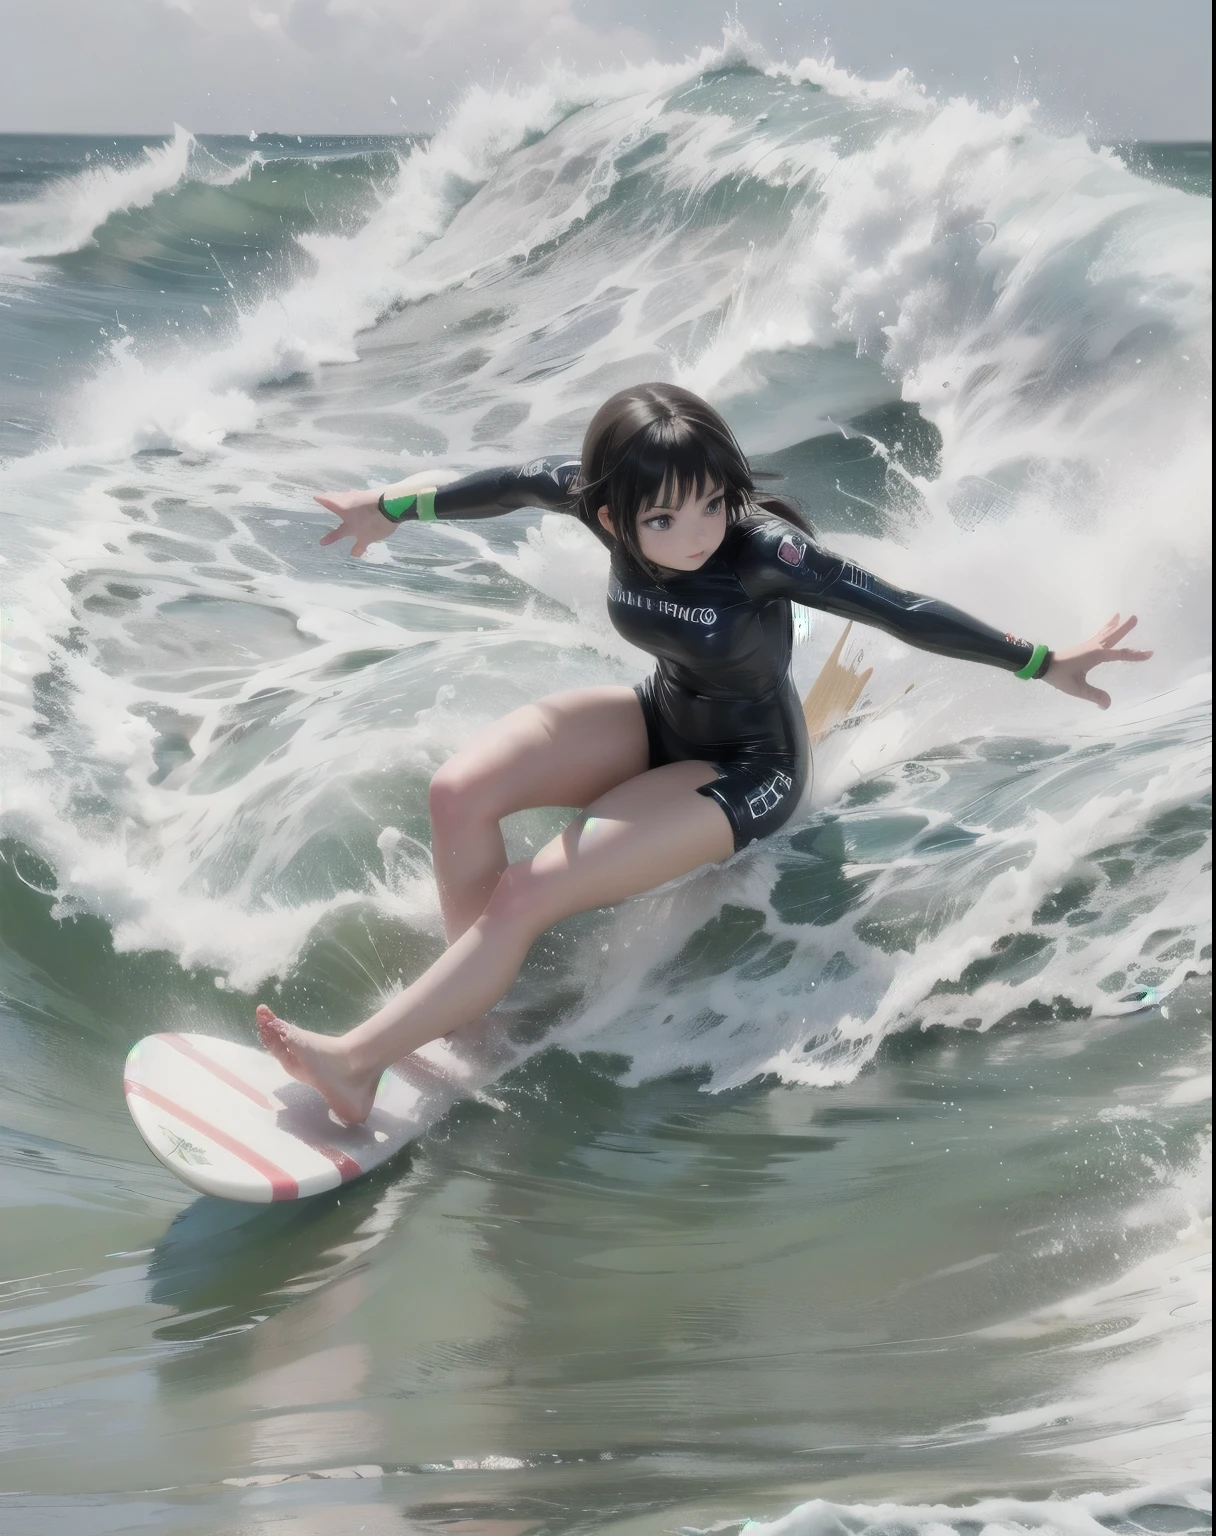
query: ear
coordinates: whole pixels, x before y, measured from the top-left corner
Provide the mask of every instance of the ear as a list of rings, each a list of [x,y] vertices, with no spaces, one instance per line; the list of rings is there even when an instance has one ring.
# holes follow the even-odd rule
[[[615,527],[608,508],[605,504],[598,508],[597,515],[599,521],[601,525],[614,539],[616,535]]]

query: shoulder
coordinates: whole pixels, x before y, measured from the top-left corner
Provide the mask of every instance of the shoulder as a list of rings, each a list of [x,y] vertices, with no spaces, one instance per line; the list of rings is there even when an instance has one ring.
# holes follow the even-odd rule
[[[546,491],[553,500],[572,500],[581,468],[580,460],[573,456],[552,455],[530,460],[517,468],[514,473],[519,481],[528,483],[534,489]]]
[[[738,527],[748,547],[770,553],[785,563],[797,563],[813,545],[813,540],[800,529],[769,512],[758,511],[741,520]]]
[[[732,547],[741,575],[751,572],[824,580],[839,564],[838,559],[822,549],[810,535],[773,514],[760,511],[740,520],[730,531],[735,535]]]

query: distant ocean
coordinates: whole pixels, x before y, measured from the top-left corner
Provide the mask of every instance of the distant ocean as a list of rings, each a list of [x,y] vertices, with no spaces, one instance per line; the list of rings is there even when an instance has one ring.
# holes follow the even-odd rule
[[[1057,135],[1029,104],[996,111],[813,63],[768,68],[733,40],[693,61],[467,95],[433,138],[0,136],[0,581],[3,585],[0,1185],[0,1527],[27,1536],[124,1532],[588,1532],[957,1533],[1210,1530],[1210,145],[1102,144]],[[440,951],[425,794],[432,771],[488,721],[545,691],[641,678],[647,663],[606,625],[603,549],[569,520],[524,511],[489,523],[404,528],[363,563],[316,544],[330,523],[312,492],[572,450],[606,394],[644,378],[678,379],[722,408],[758,467],[781,473],[832,548],[1034,639],[1079,642],[1113,611],[1136,612],[1152,663],[1102,672],[1109,713],[857,630],[849,644],[874,669],[860,722],[819,749],[811,798],[783,833],[720,868],[561,927],[538,945],[505,1007],[528,1058],[373,1177],[300,1206],[252,1208],[194,1199],[144,1150],[122,1104],[121,1061],[142,1034],[174,1027],[247,1038],[257,998],[316,1028],[346,1029]],[[817,615],[801,623],[795,674],[808,686],[841,628]],[[513,818],[507,840],[520,857],[563,824],[558,810]]]

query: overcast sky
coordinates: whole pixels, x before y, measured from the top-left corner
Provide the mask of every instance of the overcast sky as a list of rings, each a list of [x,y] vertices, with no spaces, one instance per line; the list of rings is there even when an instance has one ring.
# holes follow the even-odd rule
[[[195,132],[386,132],[433,128],[470,82],[528,81],[555,57],[580,68],[673,58],[721,38],[723,0],[0,0],[0,131],[157,133],[179,122]],[[1210,139],[1211,7],[1203,0],[739,0],[738,16],[751,36],[776,60],[833,54],[837,63],[874,78],[905,65],[933,91],[963,92],[987,103],[1035,95],[1061,128],[1087,125],[1101,138]]]

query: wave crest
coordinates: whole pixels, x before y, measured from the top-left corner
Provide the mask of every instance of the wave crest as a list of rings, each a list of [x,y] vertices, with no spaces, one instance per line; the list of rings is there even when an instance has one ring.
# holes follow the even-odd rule
[[[7,237],[0,247],[0,266],[12,267],[34,258],[64,255],[85,248],[93,239],[96,231],[117,212],[149,205],[157,195],[180,183],[189,173],[197,142],[193,134],[175,123],[172,139],[164,145],[146,147],[140,159],[123,165],[101,164],[56,182],[30,202],[5,205],[0,211]]]

